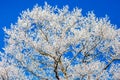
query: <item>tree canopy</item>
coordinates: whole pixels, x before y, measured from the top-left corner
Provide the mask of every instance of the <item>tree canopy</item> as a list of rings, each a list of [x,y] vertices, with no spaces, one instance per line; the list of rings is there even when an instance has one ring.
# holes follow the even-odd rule
[[[83,10],[76,8],[75,8],[71,11],[70,11],[68,6],[64,6],[61,10],[57,6],[53,7],[45,3],[45,7],[40,7],[36,5],[32,10],[27,9],[27,10],[22,12],[20,17],[18,17],[18,20],[16,24],[12,24],[10,28],[11,29],[8,29],[4,28],[5,34],[5,44],[4,53],[0,53],[1,57],[0,66],[0,78],[3,80],[38,80],[106,80],[110,79],[111,80],[116,79],[114,80],[120,79],[119,75],[120,73],[120,61],[119,63],[120,58],[120,29],[117,29],[115,25],[111,24],[107,16],[104,18],[97,18],[93,12],[88,12],[87,15],[83,16],[81,12]],[[118,63],[114,63],[117,61]]]

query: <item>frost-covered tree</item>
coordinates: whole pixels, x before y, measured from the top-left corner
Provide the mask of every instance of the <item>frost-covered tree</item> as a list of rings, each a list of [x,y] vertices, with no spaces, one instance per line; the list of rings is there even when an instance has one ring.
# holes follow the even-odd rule
[[[5,37],[5,45],[4,52],[2,60],[2,66],[3,64],[7,65],[2,67],[0,62],[0,70],[5,69],[1,71],[7,70],[7,73],[11,75],[10,77],[14,76],[17,79],[8,78],[10,80],[24,80],[22,79],[35,80],[108,80],[108,79],[112,80],[116,80],[120,79],[119,75],[120,73],[120,62],[119,64],[120,56],[120,29],[116,28],[116,26],[112,25],[108,19],[107,17],[103,18],[97,18],[93,12],[87,12],[89,13],[85,16],[84,17],[81,13],[81,9],[76,8],[71,11],[69,11],[68,6],[66,6],[61,9],[60,9],[56,7],[52,7],[46,3],[44,7],[40,7],[36,6],[31,10],[29,10],[23,11],[16,24],[12,25],[11,25],[10,29],[3,28],[6,34]],[[20,75],[12,75],[13,73],[18,74],[22,74]],[[6,74],[5,72],[5,78],[7,78]],[[12,73],[9,71],[14,71]],[[119,63],[114,63],[117,62]],[[15,69],[12,68],[14,67]],[[2,73],[1,76],[2,78]],[[9,69],[10,66],[10,70]]]

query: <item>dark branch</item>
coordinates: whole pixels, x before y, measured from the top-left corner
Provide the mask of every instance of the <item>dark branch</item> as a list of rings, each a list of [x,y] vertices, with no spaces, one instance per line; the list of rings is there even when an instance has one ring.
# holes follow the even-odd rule
[[[106,70],[114,61],[119,60],[120,60],[120,59],[112,59],[114,60],[110,60],[112,61],[104,67],[103,70]]]

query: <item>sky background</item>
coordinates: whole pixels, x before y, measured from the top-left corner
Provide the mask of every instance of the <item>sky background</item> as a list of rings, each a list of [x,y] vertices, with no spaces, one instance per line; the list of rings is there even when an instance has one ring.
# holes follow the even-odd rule
[[[120,0],[0,0],[0,51],[2,51],[2,49],[4,46],[4,34],[3,27],[6,26],[8,28],[10,28],[10,24],[13,23],[14,25],[17,21],[18,16],[20,16],[20,13],[25,10],[29,8],[30,10],[32,9],[34,5],[38,4],[39,6],[43,6],[45,1],[52,6],[58,5],[57,6],[59,7],[57,8],[61,8],[65,5],[68,5],[69,6],[69,10],[71,10],[75,7],[82,8],[82,12],[84,15],[89,11],[94,11],[94,13],[95,13],[97,17],[105,17],[105,15],[108,15],[111,22],[113,24],[117,25],[118,28],[120,28]]]

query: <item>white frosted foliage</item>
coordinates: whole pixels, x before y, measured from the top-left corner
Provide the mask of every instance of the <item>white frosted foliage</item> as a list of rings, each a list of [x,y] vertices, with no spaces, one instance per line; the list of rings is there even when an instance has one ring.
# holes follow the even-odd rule
[[[69,8],[70,7],[66,6],[61,9],[57,8],[58,7],[53,7],[45,3],[45,7],[40,7],[37,5],[31,10],[29,10],[23,11],[20,17],[18,17],[18,21],[14,24],[11,25],[10,29],[3,28],[6,34],[5,37],[5,45],[4,52],[0,54],[1,56],[2,54],[2,60],[0,63],[0,74],[1,78],[5,79],[10,80],[27,80],[25,79],[32,80],[72,80],[78,79],[83,80],[109,80],[110,78],[116,80],[116,79],[120,79],[118,75],[119,75],[120,71],[116,71],[115,72],[114,67],[118,70],[120,69],[119,65],[110,67],[116,60],[120,61],[120,29],[116,29],[114,25],[110,23],[109,19],[107,17],[103,18],[97,18],[93,12],[88,12],[87,16],[83,16],[81,12],[83,10],[76,8],[69,12]],[[5,74],[9,74],[9,79],[8,76],[8,75]],[[3,77],[4,74],[4,78]]]

